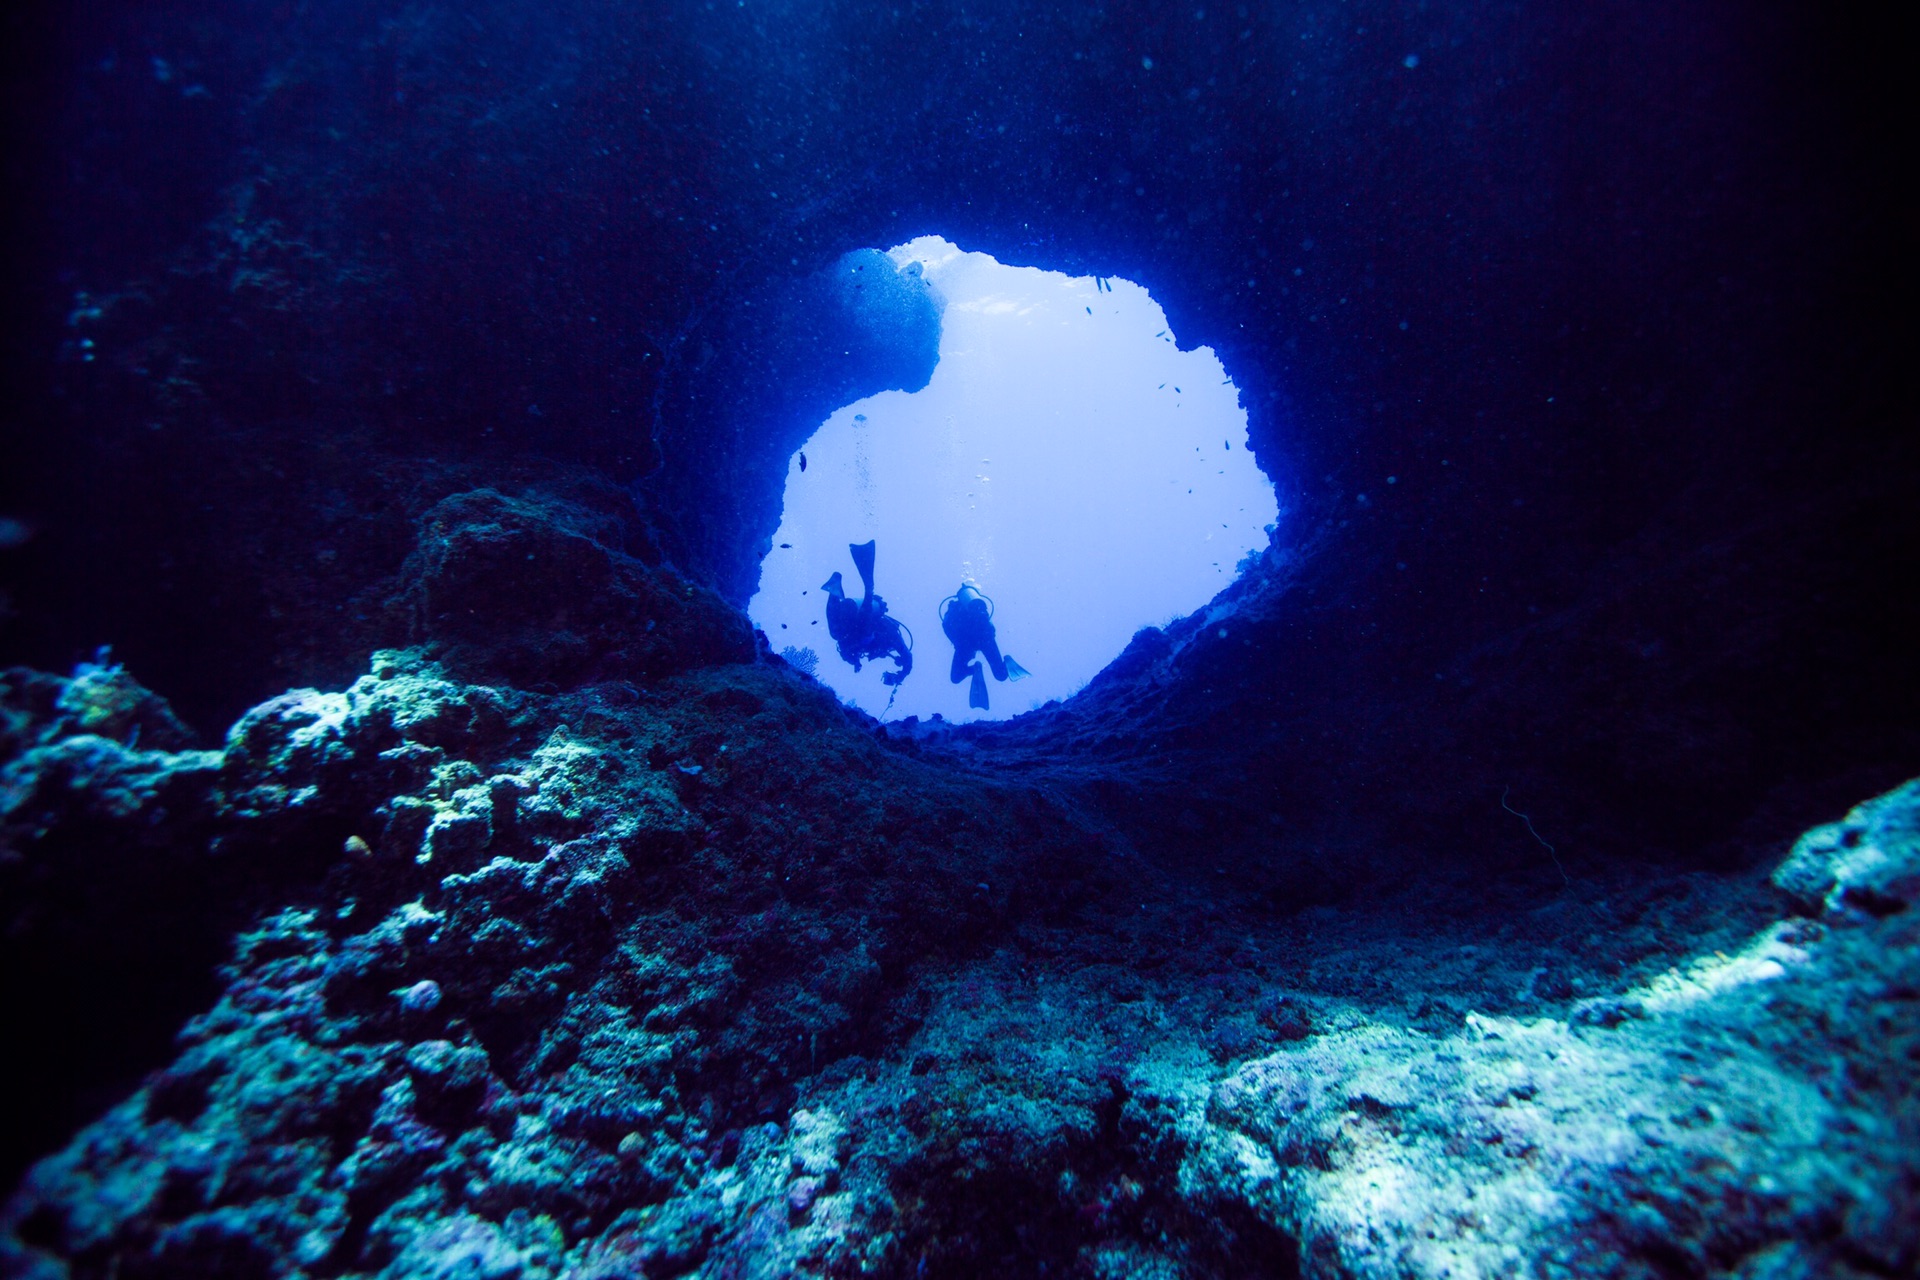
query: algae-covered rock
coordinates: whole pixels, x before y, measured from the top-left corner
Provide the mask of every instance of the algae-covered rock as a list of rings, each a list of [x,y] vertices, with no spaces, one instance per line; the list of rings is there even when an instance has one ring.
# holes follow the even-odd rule
[[[1920,990],[1920,925],[1900,911],[1847,908],[1849,874],[1902,885],[1915,859],[1920,788],[1910,784],[1803,838],[1777,880],[1803,886],[1810,861],[1844,851],[1825,891],[1842,912],[1832,929],[1789,919],[1758,930],[1738,951],[1704,954],[1656,975],[1613,1000],[1637,1010],[1629,1020],[1468,1016],[1460,1033],[1439,1037],[1371,1025],[1320,1039],[1240,1067],[1214,1086],[1184,1179],[1217,1195],[1230,1187],[1301,1241],[1306,1274],[1332,1276],[1751,1274],[1812,1275],[1909,1274],[1919,1262],[1920,1110],[1908,1074],[1920,1048],[1920,1023],[1903,1016]]]
[[[182,952],[142,911],[225,956],[195,1005],[156,1003],[174,1042],[144,1045],[115,1104],[30,1170],[0,1215],[0,1269],[31,1276],[542,1277],[1069,1274],[1203,1278],[1910,1274],[1920,1263],[1920,1109],[1909,1081],[1920,1054],[1920,911],[1909,910],[1920,783],[1887,795],[1803,839],[1776,878],[1803,912],[1786,918],[1759,876],[1613,882],[1608,900],[1570,890],[1519,914],[1479,908],[1446,925],[1416,887],[1402,915],[1328,910],[1265,917],[1162,874],[1034,788],[899,750],[782,662],[742,662],[542,691],[463,679],[441,648],[381,651],[344,691],[294,690],[243,715],[219,752],[156,752],[74,729],[51,677],[25,681],[7,732],[28,746],[5,767],[11,918],[85,924],[64,954],[29,927],[19,970],[124,1029],[131,971],[181,976]],[[14,1019],[40,1045],[67,1024],[23,999]],[[62,979],[46,963],[92,949],[118,966]],[[75,913],[52,891],[101,894]]]

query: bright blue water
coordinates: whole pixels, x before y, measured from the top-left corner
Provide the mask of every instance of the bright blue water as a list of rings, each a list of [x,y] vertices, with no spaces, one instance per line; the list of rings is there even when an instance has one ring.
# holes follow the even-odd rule
[[[816,674],[845,699],[876,715],[1000,719],[1070,695],[1119,654],[1138,628],[1164,624],[1201,607],[1233,580],[1243,557],[1267,546],[1278,511],[1273,488],[1248,451],[1240,395],[1211,349],[1181,350],[1160,306],[1136,283],[1011,266],[926,236],[891,251],[903,269],[921,271],[946,299],[938,365],[928,386],[915,394],[889,390],[834,412],[789,462],[783,518],[748,611],[776,648],[814,653]],[[822,584],[838,570],[853,595],[860,591],[848,543],[877,541],[877,591],[916,639],[914,672],[896,691],[881,680],[888,663],[868,663],[858,673],[836,654],[826,632]],[[968,687],[947,678],[951,652],[936,610],[965,581],[994,599],[999,642],[1032,676],[992,688],[988,712],[968,707]]]

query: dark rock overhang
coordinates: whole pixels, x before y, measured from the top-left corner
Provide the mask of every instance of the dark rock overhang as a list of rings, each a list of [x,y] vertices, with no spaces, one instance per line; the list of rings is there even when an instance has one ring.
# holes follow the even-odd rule
[[[300,601],[351,601],[408,555],[418,514],[460,485],[420,479],[419,459],[488,459],[466,482],[490,485],[506,457],[537,455],[646,485],[671,555],[734,598],[771,517],[763,470],[860,366],[807,368],[832,326],[755,348],[756,307],[776,312],[846,254],[935,230],[1011,261],[1146,281],[1188,343],[1213,345],[1246,391],[1255,448],[1290,510],[1283,548],[1318,547],[1277,626],[1295,635],[1248,673],[1345,671],[1370,702],[1517,644],[1536,652],[1614,598],[1615,648],[1662,675],[1619,702],[1692,697],[1688,664],[1751,675],[1703,715],[1778,719],[1733,735],[1839,751],[1860,721],[1882,757],[1913,706],[1881,676],[1913,618],[1888,584],[1909,571],[1899,519],[1913,464],[1895,429],[1870,266],[1891,227],[1860,157],[1876,135],[1869,77],[1836,78],[1840,34],[1794,12],[1729,30],[1698,14],[1621,24],[1555,13],[1087,12],[754,12],[562,8],[538,20],[498,4],[410,23],[317,11],[268,30],[99,13],[46,21],[48,69],[18,88],[28,129],[24,333],[14,403],[54,429],[15,439],[23,512],[41,534],[13,559],[12,653],[54,667],[108,639],[200,722],[218,723],[292,679],[347,679],[369,643],[355,603],[324,627]],[[1748,578],[1715,581],[1765,620],[1723,629],[1691,587],[1661,588],[1738,542]],[[1527,689],[1528,707],[1560,699],[1581,677],[1559,675]]]
[[[807,416],[854,387],[912,382],[914,359],[839,347],[835,326],[795,333],[778,320],[845,256],[934,230],[1009,261],[1141,280],[1187,342],[1213,345],[1246,391],[1254,447],[1292,514],[1230,627],[1187,625],[1164,658],[1112,676],[1064,711],[981,736],[1004,759],[1063,756],[1165,800],[1172,831],[1329,830],[1359,806],[1384,828],[1472,844],[1512,824],[1497,796],[1515,787],[1603,858],[1650,845],[1694,857],[1770,806],[1814,810],[1914,767],[1912,548],[1913,453],[1898,430],[1872,267],[1892,228],[1865,156],[1893,117],[1874,114],[1870,78],[1835,74],[1847,34],[1790,11],[1736,28],[1696,12],[1613,22],[1552,12],[1147,11],[551,10],[538,19],[500,4],[389,23],[369,10],[315,12],[263,29],[95,11],[43,23],[49,70],[19,80],[29,131],[24,344],[16,361],[22,419],[59,425],[15,439],[17,502],[37,536],[10,556],[9,654],[58,668],[105,640],[204,727],[293,681],[346,682],[383,633],[384,602],[430,508],[458,491],[637,485],[650,502],[631,532],[737,601],[773,513],[767,475]]]

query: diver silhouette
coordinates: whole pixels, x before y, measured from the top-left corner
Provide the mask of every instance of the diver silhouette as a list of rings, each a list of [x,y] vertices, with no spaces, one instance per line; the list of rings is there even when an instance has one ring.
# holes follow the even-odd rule
[[[882,674],[883,684],[897,687],[912,670],[912,635],[898,620],[888,616],[886,603],[874,590],[875,540],[864,543],[848,545],[864,586],[864,596],[857,602],[846,595],[841,572],[836,571],[821,588],[829,594],[826,607],[828,629],[841,657],[857,671],[867,659],[893,659],[898,670]]]
[[[959,684],[971,677],[969,706],[983,710],[989,709],[989,698],[984,672],[974,656],[979,654],[997,681],[1018,680],[1029,674],[1017,661],[1000,653],[993,620],[993,602],[970,583],[963,583],[955,594],[942,602],[939,612],[943,630],[956,649],[950,671],[951,683]]]

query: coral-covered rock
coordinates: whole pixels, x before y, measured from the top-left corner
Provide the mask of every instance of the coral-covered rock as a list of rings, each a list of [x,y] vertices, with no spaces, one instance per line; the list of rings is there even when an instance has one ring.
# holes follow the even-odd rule
[[[122,665],[113,663],[104,649],[91,662],[79,663],[66,679],[18,668],[0,674],[0,759],[8,758],[36,744],[74,735],[96,736],[155,751],[178,751],[193,745],[193,735],[164,700],[137,682]]]
[[[396,791],[434,776],[442,741],[493,742],[511,737],[511,700],[489,688],[453,684],[411,654],[381,654],[374,673],[342,693],[294,690],[255,709],[236,723],[221,751],[159,750],[185,734],[165,705],[119,669],[86,663],[69,679],[12,671],[0,683],[9,741],[18,751],[0,767],[0,1011],[36,1048],[15,1061],[44,1103],[16,1141],[42,1144],[82,1117],[69,1110],[93,1089],[131,1087],[141,1068],[163,1053],[175,1027],[213,995],[212,972],[235,930],[299,885],[314,885],[354,839],[372,864],[382,863],[358,832],[378,833],[377,808]]]
[[[217,984],[127,1097],[31,1169],[0,1215],[0,1269],[30,1276],[466,1277],[1035,1274],[1372,1277],[1567,1271],[1623,1279],[1659,1271],[1907,1274],[1920,1262],[1920,1115],[1908,1081],[1920,1040],[1905,1012],[1920,988],[1920,913],[1904,906],[1920,843],[1920,783],[1877,799],[1801,841],[1778,877],[1807,914],[1777,919],[1779,900],[1757,877],[1617,881],[1599,893],[1446,917],[1419,886],[1400,905],[1262,916],[1166,877],[1032,788],[889,746],[815,684],[780,662],[707,664],[639,684],[609,680],[549,693],[467,682],[420,650],[377,652],[367,675],[342,692],[293,691],[244,715],[220,752],[163,754],[59,726],[60,682],[35,678],[8,731],[31,746],[7,766],[10,906],[64,920],[33,888],[104,867],[105,852],[150,849],[152,903],[193,883],[257,911],[234,927]],[[128,932],[117,963],[154,966],[163,939]],[[124,999],[128,988],[96,973],[75,999]]]
[[[164,704],[119,668],[93,663],[66,679],[16,670],[0,675],[0,1016],[16,1037],[10,1068],[23,1094],[36,1099],[8,1136],[4,1167],[15,1170],[26,1149],[47,1146],[94,1108],[79,1101],[88,1091],[119,1084],[164,1053],[175,1026],[211,995],[210,972],[238,919],[222,892],[234,869],[209,854],[218,824],[219,752],[183,750],[188,736]]]
[[[431,1275],[449,1257],[541,1275],[571,1248],[689,1261],[758,1216],[729,1202],[727,1187],[751,1180],[779,1242],[847,1229],[832,1191],[845,1155],[844,1129],[824,1113],[792,1119],[792,1141],[726,1139],[790,1114],[797,1080],[849,1051],[929,957],[964,954],[1003,925],[1008,896],[985,891],[1038,841],[1054,849],[1054,875],[1071,876],[1081,851],[1070,824],[1029,800],[1017,830],[986,817],[1000,791],[888,752],[821,689],[779,664],[716,665],[650,684],[598,683],[559,697],[463,683],[416,652],[382,651],[344,692],[293,691],[242,716],[221,752],[201,755],[197,813],[214,867],[276,866],[215,888],[231,904],[238,884],[296,903],[238,934],[217,1000],[182,1033],[180,1055],[101,1121],[114,1136],[73,1146],[30,1176],[11,1239],[44,1261],[90,1250],[131,1271],[239,1265],[282,1276],[313,1266]],[[176,839],[180,821],[98,768],[69,785],[50,763],[105,740],[68,736],[38,749],[34,790],[56,785]],[[142,1176],[128,1160],[172,1186],[192,1166],[199,1191],[115,1198],[102,1189]],[[55,819],[34,834],[34,856],[52,856],[66,827]],[[828,803],[804,816],[790,806],[797,788]],[[645,1222],[619,1219],[625,1208],[671,1204]]]
[[[1883,916],[1905,911],[1920,901],[1920,780],[1854,808],[1842,821],[1817,828],[1798,839],[1787,860],[1774,873],[1772,881],[1808,914]]]

